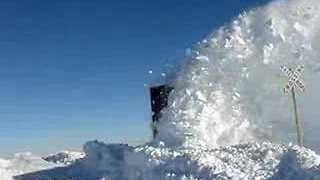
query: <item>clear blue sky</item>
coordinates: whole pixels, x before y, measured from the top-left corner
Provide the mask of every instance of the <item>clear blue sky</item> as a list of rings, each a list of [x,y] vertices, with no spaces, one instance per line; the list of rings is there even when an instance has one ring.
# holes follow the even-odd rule
[[[82,0],[74,1],[14,0],[0,1],[0,148],[0,156],[22,151],[31,151],[37,153],[44,153],[67,149],[79,148],[86,140],[99,139],[107,142],[124,140],[132,143],[138,140],[144,140],[150,137],[148,126],[150,118],[148,95],[143,83],[152,83],[158,78],[166,63],[175,63],[169,61],[183,56],[185,49],[201,39],[215,28],[227,22],[245,9],[265,3],[270,0],[162,0],[155,1],[145,0]],[[151,69],[155,72],[151,75],[147,72]]]

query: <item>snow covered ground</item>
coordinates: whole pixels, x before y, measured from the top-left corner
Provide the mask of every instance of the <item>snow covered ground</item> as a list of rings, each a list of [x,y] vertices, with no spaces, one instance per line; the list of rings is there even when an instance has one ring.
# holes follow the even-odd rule
[[[58,166],[62,166],[62,165],[51,163],[49,163],[41,158],[42,157],[35,156],[30,153],[18,153],[20,154],[15,154],[13,158],[5,160],[6,159],[0,159],[0,179],[3,180],[12,180],[13,176],[26,173],[31,172],[37,171],[45,169],[53,168]]]
[[[11,180],[13,176],[14,176],[31,172],[58,167],[63,167],[71,164],[83,158],[84,158],[85,154],[82,152],[63,151],[56,154],[52,154],[45,157],[36,156],[29,152],[27,153],[19,153],[15,154],[13,158],[9,159],[0,159],[0,180]]]
[[[37,179],[35,180],[68,179],[84,180],[93,179],[109,179],[113,180],[126,179],[153,180],[180,179],[184,180],[205,179],[266,179],[283,180],[320,179],[320,157],[310,150],[290,145],[280,145],[268,143],[253,143],[231,146],[227,146],[214,149],[208,149],[205,147],[191,148],[168,148],[162,143],[155,145],[148,144],[134,148],[126,145],[116,144],[106,144],[96,141],[86,143],[84,147],[86,156],[70,165],[42,171],[31,173],[16,177],[18,179]]]
[[[305,180],[320,180],[320,157],[311,150],[288,144],[296,141],[294,123],[292,123],[292,112],[290,96],[285,96],[282,90],[287,80],[280,70],[280,66],[284,65],[294,68],[299,64],[305,67],[304,80],[307,85],[319,84],[319,78],[320,60],[320,0],[279,0],[262,7],[241,14],[228,25],[219,28],[194,47],[192,53],[186,57],[186,62],[176,74],[175,78],[170,80],[175,89],[170,95],[168,108],[164,109],[159,125],[159,136],[153,141],[147,144],[136,147],[118,144],[106,144],[95,141],[86,143],[83,148],[85,156],[77,160],[73,159],[68,165],[49,163],[40,158],[19,155],[12,160],[0,160],[0,180],[10,179],[14,174],[16,179],[29,180],[71,179],[82,180],[108,179],[115,180],[150,180],[177,179],[182,180],[205,179],[237,179]],[[305,129],[312,130],[318,128],[317,116],[305,119]],[[313,147],[320,147],[319,133],[314,131],[312,136],[307,136]],[[66,153],[48,158],[54,162],[65,162]],[[306,106],[309,112],[318,111],[315,106]],[[298,100],[303,97],[300,92]]]

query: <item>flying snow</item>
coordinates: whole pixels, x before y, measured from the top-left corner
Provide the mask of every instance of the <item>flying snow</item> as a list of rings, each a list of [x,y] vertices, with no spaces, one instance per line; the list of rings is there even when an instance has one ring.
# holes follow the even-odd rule
[[[314,0],[295,0],[293,1],[276,1],[264,7],[243,13],[236,18],[228,25],[219,28],[198,44],[194,54],[188,57],[186,65],[179,73],[172,85],[176,88],[170,95],[168,108],[163,111],[163,116],[159,124],[159,140],[164,141],[167,145],[193,147],[203,146],[215,148],[220,146],[251,142],[271,141],[277,143],[295,142],[296,140],[290,96],[283,95],[283,88],[286,83],[286,78],[279,69],[283,65],[294,68],[299,64],[305,67],[304,80],[307,85],[312,83],[310,79],[317,73],[320,62],[319,54],[320,50],[319,24],[320,20],[320,1]]]

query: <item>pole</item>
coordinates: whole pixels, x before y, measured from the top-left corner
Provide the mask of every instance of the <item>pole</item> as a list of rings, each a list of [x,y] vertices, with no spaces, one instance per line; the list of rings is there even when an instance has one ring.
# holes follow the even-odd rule
[[[297,107],[296,98],[294,87],[291,88],[291,89],[293,101],[294,111],[294,115],[297,131],[297,139],[299,146],[303,146],[303,131],[301,126],[302,124],[299,118],[298,113]]]

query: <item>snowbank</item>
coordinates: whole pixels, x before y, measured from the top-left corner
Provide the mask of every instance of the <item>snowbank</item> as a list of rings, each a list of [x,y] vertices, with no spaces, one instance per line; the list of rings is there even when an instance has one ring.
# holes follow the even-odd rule
[[[198,148],[194,149],[178,148],[169,148],[160,143],[160,146],[146,145],[134,148],[126,145],[112,144],[106,144],[96,141],[86,143],[84,149],[87,155],[82,159],[71,166],[33,173],[18,177],[17,179],[39,179],[44,180],[55,179],[64,179],[91,180],[100,179],[117,180],[121,179],[144,180],[161,180],[172,179],[183,180],[206,179],[268,179],[281,180],[288,179],[292,180],[315,179],[320,179],[320,157],[310,150],[290,145],[280,145],[268,143],[255,143],[232,146],[228,146],[214,149]]]

